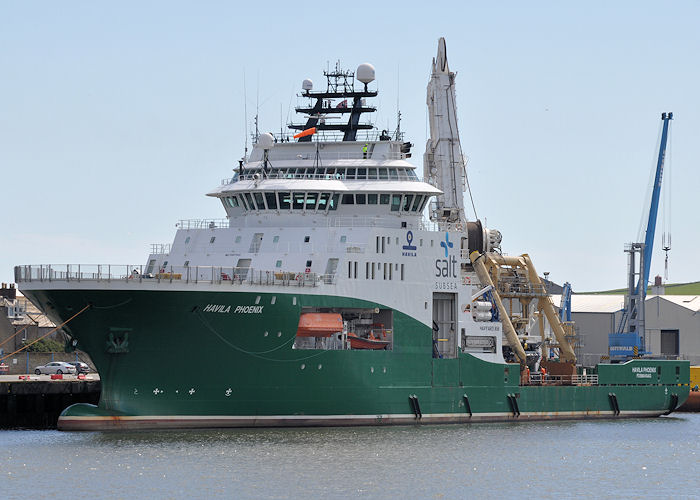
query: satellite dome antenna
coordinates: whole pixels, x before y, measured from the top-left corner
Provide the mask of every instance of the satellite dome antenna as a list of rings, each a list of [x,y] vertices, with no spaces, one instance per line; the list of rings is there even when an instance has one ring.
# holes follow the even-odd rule
[[[369,83],[375,80],[375,69],[373,65],[369,63],[362,63],[357,67],[356,74],[356,79],[364,84],[364,90],[367,91],[368,89],[367,87]]]
[[[258,136],[258,144],[263,150],[263,172],[267,173],[269,162],[269,150],[273,148],[274,144],[274,136],[270,133],[263,133]]]

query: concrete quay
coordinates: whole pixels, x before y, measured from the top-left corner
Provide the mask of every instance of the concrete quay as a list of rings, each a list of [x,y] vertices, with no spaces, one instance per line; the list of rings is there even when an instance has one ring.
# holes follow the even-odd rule
[[[82,380],[73,375],[64,375],[63,380],[51,380],[50,375],[29,375],[27,380],[20,380],[18,375],[0,375],[0,429],[22,428],[27,429],[55,429],[59,415],[67,407],[75,403],[88,403],[97,404],[100,395],[101,385],[98,374],[89,374]]]

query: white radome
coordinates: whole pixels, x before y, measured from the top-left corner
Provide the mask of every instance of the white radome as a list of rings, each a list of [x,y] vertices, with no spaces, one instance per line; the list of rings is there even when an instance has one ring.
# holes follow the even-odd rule
[[[307,78],[308,79],[304,79],[302,83],[302,89],[305,90],[309,91],[313,89],[313,84],[312,80]]]
[[[357,67],[356,74],[357,80],[365,84],[367,84],[375,80],[375,69],[373,65],[369,63],[362,63]]]
[[[274,143],[274,139],[271,133],[264,133],[259,135],[258,140],[258,145],[264,149],[270,149],[273,147]]]

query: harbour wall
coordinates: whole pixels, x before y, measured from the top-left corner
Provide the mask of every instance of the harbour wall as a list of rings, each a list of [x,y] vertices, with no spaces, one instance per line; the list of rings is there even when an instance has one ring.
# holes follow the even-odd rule
[[[0,429],[22,428],[27,429],[55,429],[60,413],[69,406],[75,403],[86,403],[97,404],[100,396],[101,384],[100,380],[34,380],[0,381]]]

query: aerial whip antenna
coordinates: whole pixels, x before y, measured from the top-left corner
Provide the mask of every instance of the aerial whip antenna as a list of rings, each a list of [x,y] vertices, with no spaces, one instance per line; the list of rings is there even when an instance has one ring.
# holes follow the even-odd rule
[[[244,80],[243,85],[244,83],[244,133],[245,137],[244,156],[244,161],[247,161],[248,143],[247,119],[247,99],[246,82],[245,69],[243,73]]]

